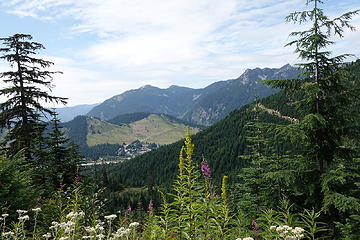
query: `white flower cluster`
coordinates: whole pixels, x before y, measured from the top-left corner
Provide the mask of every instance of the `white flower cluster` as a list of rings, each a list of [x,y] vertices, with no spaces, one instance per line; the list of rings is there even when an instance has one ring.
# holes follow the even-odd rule
[[[45,233],[47,234],[43,234],[42,237],[45,237],[43,238],[48,239],[52,237],[51,233]]]
[[[96,223],[95,227],[84,227],[84,228],[88,235],[82,237],[82,239],[95,239],[100,240],[105,239],[104,230],[105,230],[104,226],[104,222],[98,220],[97,225]]]
[[[70,219],[68,221],[59,223],[55,221],[52,222],[50,227],[48,228],[51,230],[53,230],[62,229],[66,235],[74,231],[75,230],[76,220],[85,216],[85,213],[81,211],[82,212],[71,212],[67,214],[66,218]]]
[[[135,228],[140,225],[138,222],[133,222],[129,224],[130,229],[131,228]]]
[[[66,217],[69,219],[73,219],[80,218],[85,216],[85,213],[81,211],[82,212],[70,212],[69,215],[68,213]]]
[[[95,239],[100,240],[105,239],[106,236],[104,234],[100,233],[101,234],[93,235],[86,235],[81,238],[83,239]]]
[[[17,212],[19,215],[18,219],[20,222],[29,220],[29,216],[27,215],[23,215],[25,214],[29,211],[23,210],[17,210]]]
[[[131,232],[131,229],[130,228],[126,228],[122,227],[120,228],[114,233],[113,233],[111,238],[109,239],[114,240],[119,239],[123,237],[127,237]]]
[[[96,229],[93,227],[86,227],[84,228],[86,232],[91,233],[96,233]]]
[[[272,226],[271,225],[270,230],[275,230],[283,239],[290,240],[298,240],[304,238],[304,234],[303,234],[305,230],[303,228],[299,227],[297,227],[293,228],[287,225],[282,225],[284,226]]]
[[[36,213],[37,213],[41,211],[41,208],[37,207],[39,208],[35,208],[31,210]]]
[[[24,210],[17,210],[16,212],[20,215],[26,214],[28,211]]]
[[[82,239],[94,239],[95,237],[91,235],[87,236],[82,236]]]
[[[54,221],[50,224],[53,225],[49,227],[50,230],[55,229],[59,226],[59,223],[55,221]]]
[[[27,215],[23,215],[25,216],[19,216],[18,219],[20,221],[25,221],[29,220],[29,216]]]
[[[100,220],[98,220],[98,222],[96,226],[95,225],[95,230],[98,231],[104,231],[104,222],[103,222]]]
[[[60,223],[53,221],[51,224],[53,225],[49,227],[50,230],[57,229],[62,229],[65,234],[68,234],[74,231],[75,229],[75,225],[76,225],[74,221],[70,220],[66,222],[62,222]]]
[[[112,230],[111,224],[118,216],[114,214],[105,216],[106,221],[97,220],[94,225],[88,226],[82,226],[83,222],[81,220],[85,215],[85,213],[81,211],[72,211],[65,215],[65,219],[60,222],[53,221],[49,227],[50,231],[47,233],[42,235],[42,239],[50,240],[48,239],[68,240],[73,239],[77,232],[78,231],[86,233],[80,237],[83,239],[106,240],[104,239],[112,240],[129,239],[130,235],[134,234],[135,237],[137,229],[141,224],[138,222],[132,222],[126,227],[121,227],[114,232]],[[20,224],[24,225],[24,221],[29,220],[29,217],[26,210],[17,210],[19,217]],[[7,239],[12,237],[12,235],[17,235],[16,232],[9,231],[7,232],[3,231],[0,236],[0,240],[1,238]],[[35,208],[30,210],[35,214],[35,221],[38,213],[41,212],[41,208]],[[0,215],[0,220],[3,221],[3,226],[5,226],[5,218],[9,216],[9,215],[5,213]],[[244,240],[252,240],[250,239],[244,238]],[[104,228],[106,224],[108,227]],[[108,234],[106,232],[108,228]]]
[[[105,220],[106,219],[110,221],[114,220],[117,216],[118,215],[113,214],[111,215],[105,216]]]
[[[63,229],[65,233],[70,233],[74,231],[75,229],[75,223],[72,221],[66,221],[68,222],[63,222],[59,224],[59,227]]]
[[[0,221],[4,221],[4,224],[7,216],[8,218],[9,214],[4,213],[6,214],[2,214],[0,218]]]
[[[235,240],[255,240],[251,237],[246,237],[244,238],[238,238]]]

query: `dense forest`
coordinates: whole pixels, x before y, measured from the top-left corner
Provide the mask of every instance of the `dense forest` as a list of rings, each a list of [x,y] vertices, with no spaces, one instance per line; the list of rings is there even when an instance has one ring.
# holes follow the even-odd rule
[[[220,179],[222,174],[226,174],[230,176],[236,176],[239,170],[250,163],[247,160],[241,159],[241,155],[245,155],[248,150],[246,147],[246,130],[245,125],[254,120],[256,114],[252,110],[254,105],[253,103],[231,113],[221,121],[193,136],[192,139],[196,147],[194,153],[194,159],[200,162],[204,156],[212,167],[215,176]],[[127,184],[138,186],[165,185],[171,186],[176,176],[179,151],[184,141],[180,141],[173,144],[160,147],[157,151],[153,151],[139,156],[116,167],[111,171],[115,175],[121,176]],[[282,92],[271,96],[261,101],[261,103],[269,108],[278,110],[283,114],[289,116],[296,116],[295,109],[286,103],[286,98]],[[283,124],[287,124],[287,121],[274,115],[266,114],[264,111],[259,117],[262,121]]]
[[[333,43],[334,37],[342,37],[346,29],[354,30],[350,21],[360,10],[349,12],[331,20],[320,7],[323,2],[318,0],[306,1],[309,10],[292,13],[286,18],[286,22],[301,23],[308,22],[307,29],[291,33],[288,46],[293,46],[301,61],[298,65],[301,73],[295,78],[262,81],[270,86],[281,91],[264,99],[254,99],[254,102],[232,112],[222,120],[192,136],[188,127],[184,140],[165,146],[119,164],[98,164],[82,166],[83,158],[78,149],[87,150],[91,156],[97,157],[99,150],[85,145],[77,146],[69,140],[56,112],[43,106],[44,102],[65,104],[68,99],[51,95],[52,79],[58,72],[48,70],[53,63],[36,56],[45,46],[32,40],[32,35],[18,34],[0,39],[3,45],[0,58],[11,65],[8,71],[0,73],[0,78],[6,85],[0,92],[7,99],[0,103],[0,125],[2,132],[0,159],[0,239],[133,239],[194,239],[276,240],[281,239],[340,239],[345,240],[360,239],[360,61],[347,62],[348,54],[333,56],[328,49]],[[80,141],[86,142],[86,117],[80,115],[70,124]],[[113,119],[115,124],[124,124],[132,118],[143,118],[145,112]],[[98,147],[113,152],[118,146],[111,144]],[[44,122],[44,115],[51,116],[50,122]]]

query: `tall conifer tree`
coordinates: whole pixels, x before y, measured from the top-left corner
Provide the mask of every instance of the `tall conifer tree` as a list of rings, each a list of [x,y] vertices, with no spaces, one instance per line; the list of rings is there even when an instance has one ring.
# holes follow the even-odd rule
[[[307,30],[290,33],[290,36],[295,39],[286,45],[295,47],[295,51],[303,62],[298,64],[303,71],[302,77],[298,79],[267,81],[270,85],[283,88],[296,99],[295,104],[304,116],[299,123],[285,128],[288,135],[299,136],[294,138],[297,142],[303,142],[306,148],[303,156],[304,166],[301,182],[312,183],[305,188],[303,193],[306,197],[305,204],[312,205],[324,211],[328,216],[327,220],[334,221],[342,221],[352,214],[359,213],[360,205],[359,185],[354,184],[360,179],[352,141],[359,136],[359,109],[353,107],[354,102],[358,101],[355,96],[360,93],[354,85],[355,81],[353,76],[344,68],[344,61],[350,54],[335,56],[328,49],[333,44],[332,37],[337,36],[342,38],[345,29],[355,30],[349,22],[354,15],[358,14],[359,10],[346,13],[334,19],[327,17],[319,6],[324,1],[318,0],[307,0],[306,5],[311,6],[311,10],[291,13],[286,19],[287,22],[301,23],[310,22],[311,26]]]
[[[59,118],[57,117],[58,113],[53,113],[53,117],[51,121],[51,130],[47,139],[49,152],[48,155],[50,162],[49,166],[52,180],[52,184],[54,184],[56,188],[61,184],[67,185],[67,186],[73,183],[75,179],[78,165],[81,159],[76,147],[74,144],[70,144],[68,139],[64,136],[63,127],[61,126]]]
[[[46,113],[52,113],[52,110],[46,108],[42,103],[66,103],[66,98],[57,97],[53,96],[48,93],[51,89],[52,75],[59,72],[44,70],[54,64],[53,63],[33,56],[40,50],[45,49],[42,44],[31,41],[33,36],[26,34],[16,34],[6,38],[0,38],[4,47],[0,49],[3,54],[0,58],[10,63],[10,70],[5,72],[0,73],[0,77],[7,86],[0,90],[0,95],[4,96],[8,99],[0,105],[0,128],[8,127],[9,131],[7,135],[5,143],[9,148],[10,155],[13,155],[20,150],[24,148],[26,157],[30,160],[32,155],[31,148],[33,144],[33,140],[37,138],[37,135],[43,132],[38,130],[43,125],[40,117]],[[45,87],[48,91],[44,90]]]

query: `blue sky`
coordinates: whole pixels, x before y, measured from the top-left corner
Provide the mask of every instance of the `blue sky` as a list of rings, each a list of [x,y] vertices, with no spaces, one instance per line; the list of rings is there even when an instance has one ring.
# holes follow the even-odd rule
[[[69,98],[69,106],[79,104],[100,102],[116,94],[148,84],[164,88],[173,85],[178,85],[199,88],[220,80],[236,78],[247,68],[264,67],[280,67],[288,63],[294,64],[298,60],[292,49],[282,47],[289,41],[288,34],[292,31],[302,29],[296,25],[283,23],[285,17],[290,12],[306,8],[303,0],[130,0],[0,0],[0,19],[1,25],[0,36],[5,37],[17,33],[30,33],[39,42],[45,45],[46,49],[39,54],[43,57],[56,63],[54,69],[64,71],[63,75],[55,76],[53,94]],[[360,55],[360,16],[356,16],[352,22],[359,32],[346,32],[344,37],[331,49],[336,53],[354,53],[358,59]],[[360,8],[360,0],[328,0],[323,7],[328,15],[336,16],[344,12]],[[0,62],[0,70],[6,69],[6,63]]]

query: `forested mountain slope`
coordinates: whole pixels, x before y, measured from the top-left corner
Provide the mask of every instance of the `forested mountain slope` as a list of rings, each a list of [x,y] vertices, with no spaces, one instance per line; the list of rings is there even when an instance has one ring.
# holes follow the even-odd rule
[[[208,160],[210,167],[213,169],[215,178],[220,178],[223,174],[232,175],[236,175],[242,167],[247,166],[248,163],[243,160],[240,156],[248,152],[246,141],[246,130],[245,125],[254,120],[255,114],[252,110],[255,104],[250,104],[232,112],[219,122],[191,137],[195,146],[194,158],[199,163],[203,156]],[[164,146],[156,150],[138,157],[115,168],[113,172],[114,176],[119,175],[127,184],[139,186],[157,184],[171,184],[176,173],[179,154],[183,141],[179,141],[170,145]],[[266,108],[273,110],[277,110],[281,115],[289,117],[295,117],[299,116],[294,107],[289,104],[286,96],[281,91],[260,101],[261,105]],[[288,124],[291,122],[287,118],[279,117],[277,113],[273,113],[265,110],[259,116],[260,121]],[[358,81],[358,86],[360,86],[360,60],[344,66],[356,76],[354,81]],[[358,107],[360,102],[354,103],[354,107]],[[285,146],[277,146],[281,148]]]
[[[276,89],[272,89],[262,83],[262,80],[282,79],[293,78],[299,74],[299,70],[288,64],[280,68],[262,68],[248,69],[237,79],[220,82],[211,85],[205,88],[203,93],[198,98],[191,110],[187,112],[183,118],[184,119],[189,122],[195,122],[202,125],[208,126],[216,122],[226,116],[227,114],[236,109],[255,100],[256,97],[261,98],[266,97],[278,91]]]
[[[199,163],[203,156],[208,160],[209,164],[213,170],[215,178],[220,178],[222,174],[235,175],[239,169],[249,164],[240,157],[247,151],[245,138],[246,132],[245,125],[254,119],[255,114],[252,110],[255,106],[250,104],[232,112],[222,120],[217,123],[193,136],[192,137],[195,146],[194,159]],[[170,145],[163,146],[158,149],[135,158],[118,166],[113,170],[113,174],[120,176],[128,184],[141,186],[146,185],[161,184],[167,185],[172,183],[177,170],[179,152],[183,143],[182,140]],[[283,114],[287,116],[295,116],[295,112],[293,108],[286,104],[286,97],[280,92],[261,101],[263,105],[269,108],[278,110]],[[261,113],[260,120],[283,123],[289,122],[282,118],[266,113]]]

